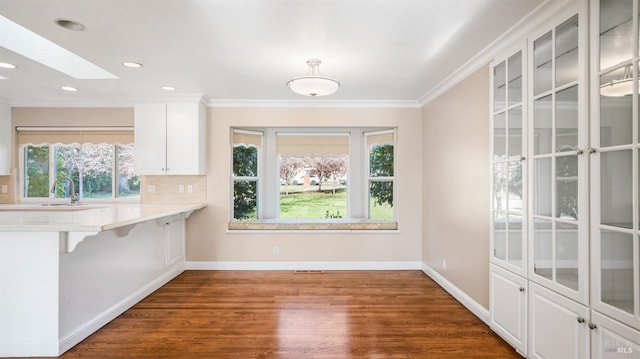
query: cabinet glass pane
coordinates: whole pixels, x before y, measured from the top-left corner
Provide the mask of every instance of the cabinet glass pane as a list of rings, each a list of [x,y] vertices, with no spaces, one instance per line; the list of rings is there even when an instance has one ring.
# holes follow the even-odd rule
[[[633,235],[605,230],[601,230],[601,246],[600,250],[601,256],[601,301],[620,309],[629,313],[633,313],[634,308],[633,252]]]
[[[578,86],[573,86],[556,93],[556,130],[555,134],[556,138],[555,147],[555,152],[571,151],[576,150],[578,146]]]
[[[552,235],[552,222],[549,220],[534,218],[534,272],[538,275],[546,278],[552,281],[552,267],[553,261],[552,252],[553,248]]]
[[[560,284],[577,291],[579,290],[578,251],[579,244],[578,235],[578,226],[576,225],[557,222],[556,225],[556,281]]]
[[[493,111],[496,112],[504,109],[506,101],[506,65],[504,61],[499,64],[495,66],[493,70],[494,72],[494,87],[493,91],[494,99],[494,106]]]
[[[552,141],[552,99],[551,95],[549,95],[539,99],[534,102],[534,155],[551,153]]]
[[[522,155],[522,107],[517,107],[508,111],[508,156],[513,159],[520,159]]]
[[[507,162],[499,162],[493,164],[493,209],[507,211],[507,184],[508,180],[507,173]]]
[[[578,15],[576,15],[556,28],[555,57],[556,55],[556,86],[560,86],[578,79]]]
[[[600,0],[600,70],[605,69],[613,66],[632,57],[633,45],[633,0]]]
[[[518,160],[519,161],[508,161],[508,211],[513,212],[522,212],[523,194],[523,183],[522,162]]]
[[[522,267],[522,216],[509,215],[508,218],[508,256],[507,261],[511,264],[517,267]]]
[[[624,77],[625,69],[624,67],[602,75],[600,79],[600,144],[602,147],[627,144],[632,143],[632,94],[624,95],[625,91],[618,91],[619,81]]]
[[[503,158],[506,154],[506,115],[504,112],[494,116],[494,126],[493,130],[494,134],[493,136],[494,154],[494,161]]]
[[[600,177],[601,191],[600,195],[601,201],[601,223],[608,225],[626,228],[633,228],[632,221],[632,150],[624,150],[620,151],[604,152],[600,153]]]
[[[578,155],[571,155],[569,156],[560,156],[556,158],[556,217],[567,219],[578,219]]]
[[[599,350],[593,353],[591,357],[601,359],[640,359],[640,344],[633,342],[631,338],[624,337],[615,331],[607,327],[601,325],[601,335],[595,339],[600,342],[598,346]]]
[[[494,239],[494,257],[502,260],[506,260],[506,214],[494,212],[494,217],[493,229]]]
[[[522,102],[522,55],[521,51],[520,51],[508,58],[508,102],[509,106],[512,106]]]
[[[547,216],[551,216],[551,187],[552,179],[551,170],[552,158],[543,158],[541,159],[534,159],[534,214]]]
[[[534,49],[533,59],[534,63],[534,70],[533,74],[534,78],[534,95],[537,95],[543,92],[551,89],[552,81],[552,33],[548,31],[548,33],[536,40],[533,45]]]

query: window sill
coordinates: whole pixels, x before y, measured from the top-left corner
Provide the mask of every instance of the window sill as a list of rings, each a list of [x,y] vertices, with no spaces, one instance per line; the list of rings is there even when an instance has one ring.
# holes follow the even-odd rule
[[[306,220],[290,219],[269,219],[246,221],[234,221],[229,223],[228,230],[309,230],[337,230],[341,231],[364,230],[398,230],[397,222],[379,221],[364,219],[356,219],[344,219],[316,220],[310,219]]]

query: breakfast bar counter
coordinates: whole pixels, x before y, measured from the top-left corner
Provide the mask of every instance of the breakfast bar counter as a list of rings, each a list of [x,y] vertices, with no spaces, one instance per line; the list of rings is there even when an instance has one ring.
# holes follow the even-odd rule
[[[0,205],[0,357],[59,356],[142,299],[184,271],[185,267],[185,221],[193,211],[203,208],[204,204],[97,204],[24,204]]]

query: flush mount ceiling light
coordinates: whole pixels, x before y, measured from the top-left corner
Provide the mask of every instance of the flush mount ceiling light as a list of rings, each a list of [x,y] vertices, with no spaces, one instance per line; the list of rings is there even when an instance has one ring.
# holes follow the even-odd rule
[[[332,78],[321,76],[319,69],[321,61],[316,59],[311,59],[306,62],[309,67],[309,71],[307,75],[294,78],[287,82],[287,86],[294,92],[301,95],[314,97],[330,95],[336,92],[340,86],[340,83]]]
[[[600,95],[608,97],[621,97],[633,94],[633,81],[632,75],[631,64],[625,66],[622,78],[605,83],[600,86]]]

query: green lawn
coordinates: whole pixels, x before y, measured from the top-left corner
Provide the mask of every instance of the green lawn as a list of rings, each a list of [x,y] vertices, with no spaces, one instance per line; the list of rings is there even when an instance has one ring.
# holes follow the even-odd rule
[[[334,216],[339,214],[340,218],[346,218],[347,196],[345,188],[337,188],[334,196],[331,189],[325,190],[326,186],[323,186],[323,191],[319,192],[317,186],[304,187],[304,186],[290,186],[288,188],[289,194],[285,195],[284,185],[281,187],[280,204],[280,218],[287,219],[322,219],[326,218],[327,211]],[[370,219],[393,221],[393,209],[390,205],[382,206],[374,205],[372,200],[370,210]]]

